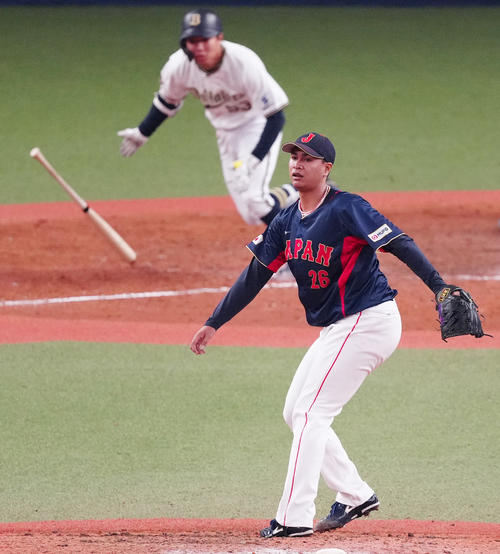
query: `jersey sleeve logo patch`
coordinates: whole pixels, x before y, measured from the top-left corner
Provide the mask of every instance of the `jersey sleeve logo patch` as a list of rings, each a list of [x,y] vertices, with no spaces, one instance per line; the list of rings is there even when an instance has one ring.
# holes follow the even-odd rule
[[[369,235],[370,240],[373,242],[377,242],[392,232],[392,229],[386,224],[385,224],[380,227],[371,233]]]
[[[256,245],[260,244],[263,240],[263,236],[262,234],[253,239],[252,243]]]

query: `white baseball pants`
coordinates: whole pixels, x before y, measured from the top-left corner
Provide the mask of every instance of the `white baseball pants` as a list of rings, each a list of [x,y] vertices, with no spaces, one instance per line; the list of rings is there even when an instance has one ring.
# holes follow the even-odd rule
[[[282,133],[279,134],[265,158],[257,166],[253,172],[248,189],[242,190],[239,182],[235,177],[234,161],[247,158],[259,141],[267,119],[263,118],[251,122],[232,130],[217,130],[216,134],[224,179],[228,190],[238,211],[245,222],[251,225],[257,225],[262,223],[261,218],[269,213],[275,202],[269,194],[269,185],[275,169],[280,148]]]
[[[374,491],[359,475],[354,463],[350,460],[339,439],[331,427],[334,417],[340,414],[344,406],[354,395],[368,375],[394,352],[401,338],[401,318],[395,301],[388,301],[353,315],[322,329],[319,336],[306,353],[298,368],[288,391],[283,413],[285,421],[293,431],[293,438],[284,490],[275,518],[281,525],[313,527],[314,513],[320,473],[330,489],[337,492],[336,501],[352,506],[357,506],[370,498]]]

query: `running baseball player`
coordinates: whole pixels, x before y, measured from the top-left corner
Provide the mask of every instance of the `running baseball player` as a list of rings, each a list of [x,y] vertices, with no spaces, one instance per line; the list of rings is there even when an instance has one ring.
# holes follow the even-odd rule
[[[283,145],[282,150],[290,154],[289,171],[292,183],[300,195],[300,200],[278,214],[263,234],[247,245],[253,256],[250,263],[206,322],[193,337],[190,348],[196,354],[203,354],[207,345],[219,328],[250,303],[280,266],[287,261],[298,286],[299,297],[305,309],[307,322],[322,329],[318,337],[304,356],[291,383],[284,406],[284,419],[294,433],[286,480],[275,518],[259,533],[263,538],[304,536],[341,527],[354,519],[378,509],[379,501],[372,487],[362,479],[330,425],[370,373],[394,352],[401,337],[401,319],[395,299],[397,291],[391,288],[379,267],[376,252],[382,249],[397,256],[438,296],[446,288],[444,281],[411,238],[361,197],[328,185],[327,179],[335,160],[335,149],[329,138],[311,131]],[[337,494],[330,513],[314,527],[315,504],[320,474],[331,490]]]
[[[204,8],[186,13],[183,19],[180,40],[181,48],[172,54],[161,71],[160,86],[149,112],[138,127],[121,130],[117,133],[122,139],[120,150],[122,155],[128,157],[134,154],[149,138],[163,121],[176,115],[182,107],[184,100],[190,91],[204,104],[206,116],[215,129],[223,174],[227,188],[243,220],[250,225],[268,224],[279,211],[297,200],[298,195],[291,184],[285,184],[270,190],[269,185],[276,166],[285,118],[283,110],[288,104],[287,95],[270,74],[257,54],[245,46],[224,40],[222,24],[217,14]]]

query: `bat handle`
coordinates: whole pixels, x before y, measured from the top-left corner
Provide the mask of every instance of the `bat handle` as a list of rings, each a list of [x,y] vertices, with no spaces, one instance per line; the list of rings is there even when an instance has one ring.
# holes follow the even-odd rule
[[[75,201],[79,204],[83,211],[88,211],[88,204],[65,180],[56,170],[50,163],[41,151],[39,147],[34,147],[30,152],[30,156],[38,161],[52,176]]]

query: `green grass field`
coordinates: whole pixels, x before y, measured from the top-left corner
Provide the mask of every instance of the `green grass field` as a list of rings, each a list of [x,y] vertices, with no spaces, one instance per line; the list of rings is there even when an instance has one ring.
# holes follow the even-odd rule
[[[196,357],[185,347],[68,343],[2,346],[2,386],[0,390],[0,476],[0,521],[164,517],[273,517],[280,496],[292,437],[281,416],[285,393],[304,349],[259,349],[212,347],[206,356]],[[369,378],[333,425],[364,478],[377,490],[383,505],[376,517],[485,521],[498,521],[499,456],[498,427],[494,424],[498,414],[497,351],[399,351]],[[318,498],[318,516],[327,511],[333,498],[323,485]]]
[[[133,517],[273,517],[281,493],[292,436],[280,417],[286,391],[303,349],[252,349],[213,347],[207,356],[195,358],[186,347],[68,343],[1,345],[0,430],[0,521]],[[323,131],[335,141],[338,153],[335,181],[352,190],[497,189],[499,176],[498,97],[500,9],[229,8],[220,8],[228,38],[255,48],[290,97],[285,138],[293,138],[307,130]],[[129,160],[119,157],[117,130],[138,124],[149,108],[162,64],[177,44],[182,8],[0,8],[1,87],[0,204],[69,200],[54,180],[28,155],[31,148],[38,145],[64,177],[87,199],[225,195],[214,134],[198,102],[191,98],[177,117],[165,123],[145,147]],[[376,488],[383,506],[376,517],[488,521],[498,521],[498,351],[400,350],[367,381],[334,425],[363,476]],[[321,486],[317,515],[328,510],[332,497]],[[276,184],[287,180],[286,159],[283,154],[275,176]]]
[[[254,48],[290,96],[284,138],[292,139],[308,129],[329,134],[338,149],[335,181],[352,190],[497,189],[499,170],[497,116],[500,111],[498,88],[500,36],[500,8],[448,9],[291,8],[281,7],[255,8],[220,7],[227,38]],[[2,84],[0,91],[3,129],[0,152],[0,203],[67,200],[64,191],[27,155],[32,147],[38,145],[64,177],[89,199],[215,195],[226,195],[213,130],[205,118],[200,103],[190,96],[179,116],[163,124],[149,143],[130,160],[119,157],[117,130],[138,124],[149,109],[162,65],[177,45],[183,7],[103,8],[53,8],[2,8],[0,14],[0,50],[9,53],[1,59]],[[276,184],[287,181],[286,155],[282,155],[275,177]]]

